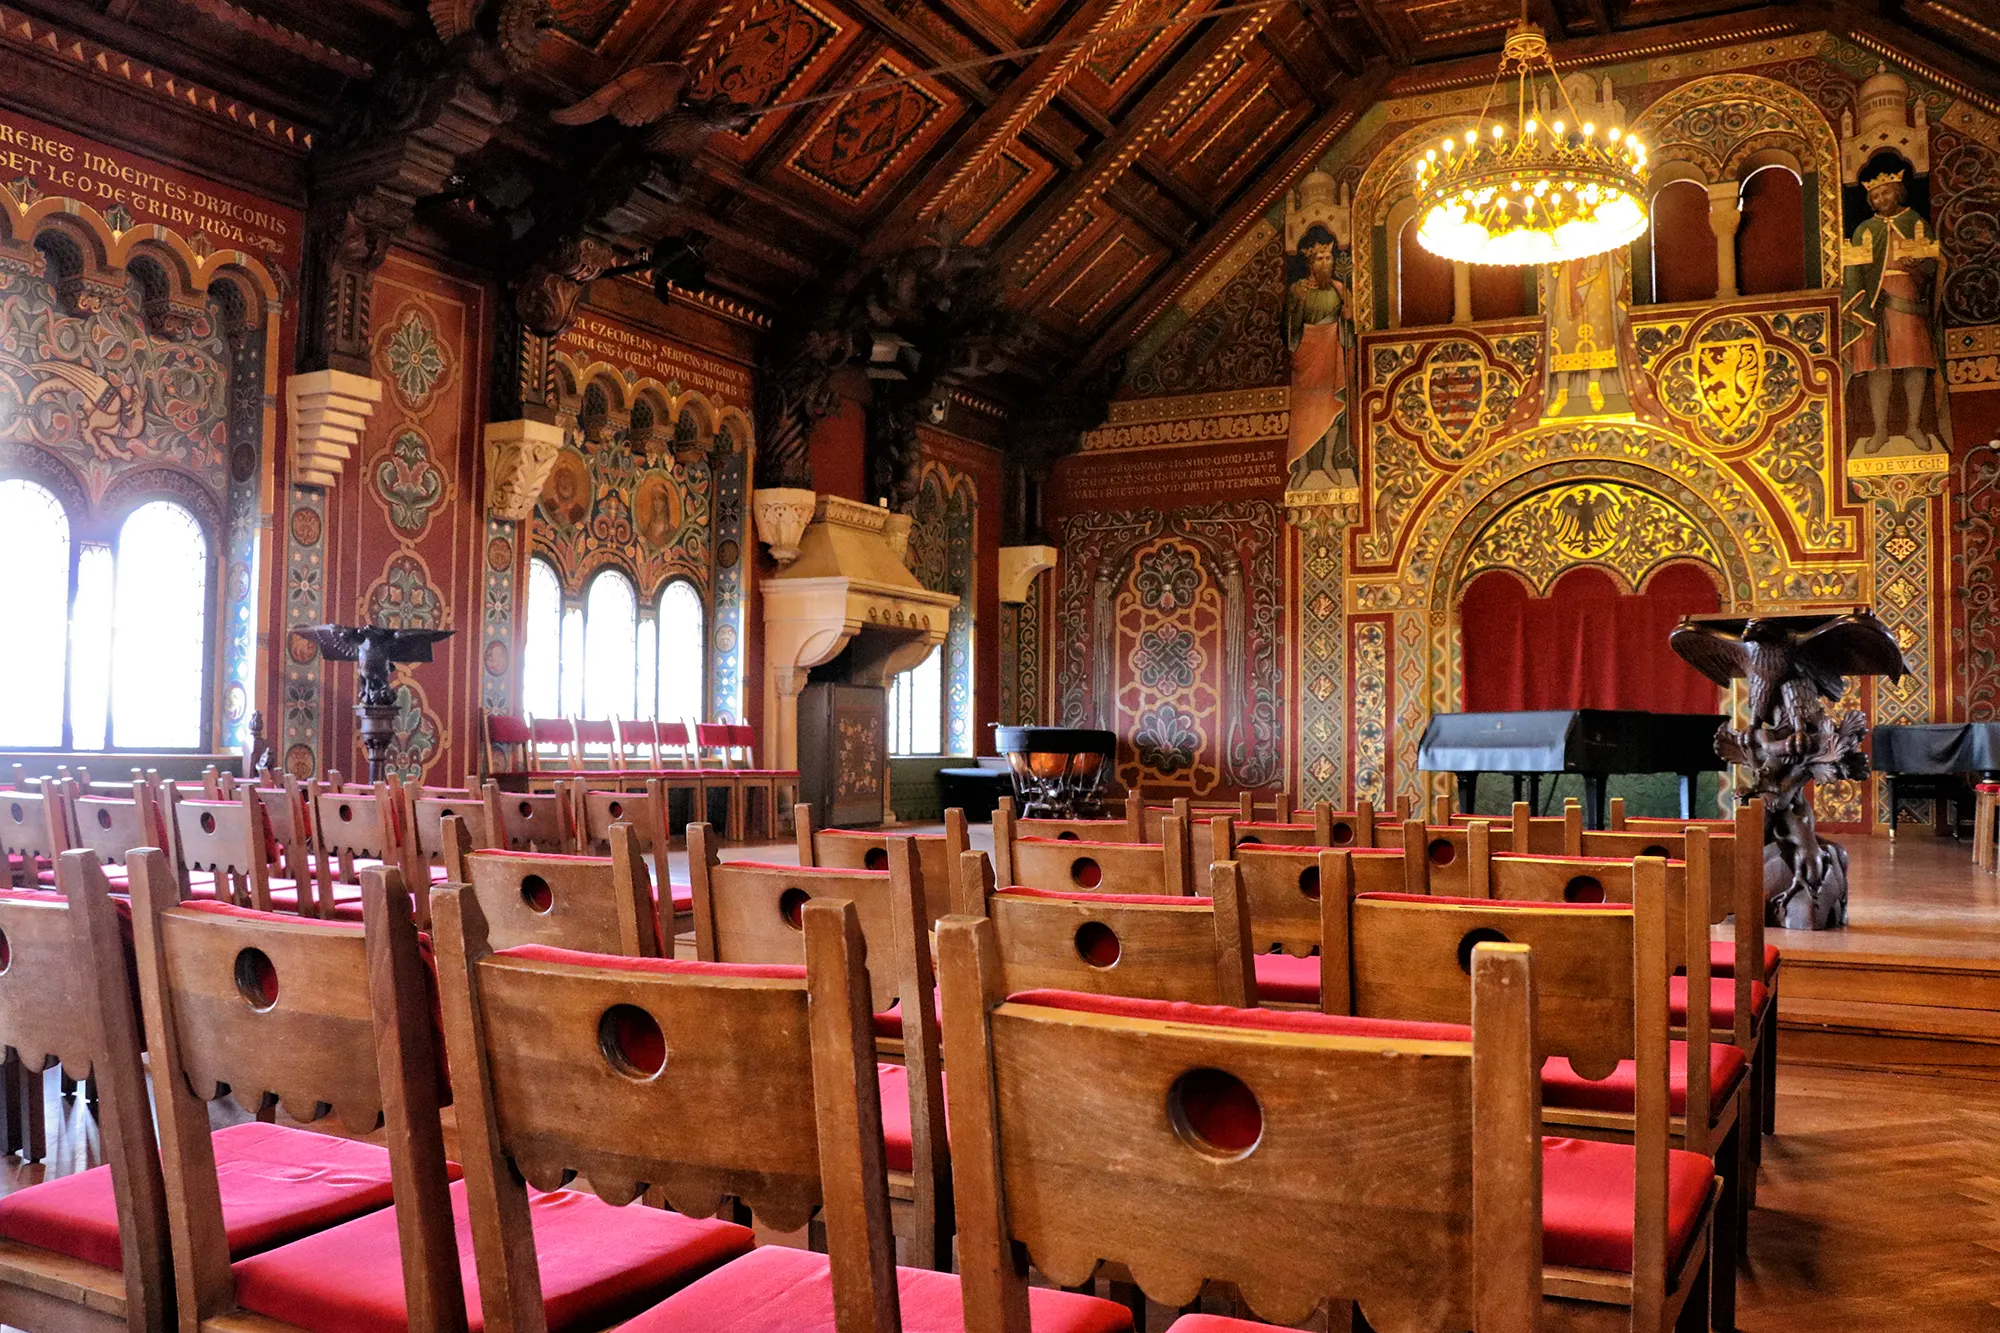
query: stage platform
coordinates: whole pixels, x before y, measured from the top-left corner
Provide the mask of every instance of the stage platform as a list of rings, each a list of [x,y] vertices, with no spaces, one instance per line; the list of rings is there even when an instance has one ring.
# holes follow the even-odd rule
[[[1767,931],[1767,940],[1783,951],[1785,962],[1780,992],[1781,1054],[1783,1061],[1852,1067],[1944,1071],[2000,1079],[2000,878],[1972,867],[1969,843],[1938,836],[1927,826],[1906,826],[1901,835],[1844,838],[1850,857],[1850,925],[1840,932]]]

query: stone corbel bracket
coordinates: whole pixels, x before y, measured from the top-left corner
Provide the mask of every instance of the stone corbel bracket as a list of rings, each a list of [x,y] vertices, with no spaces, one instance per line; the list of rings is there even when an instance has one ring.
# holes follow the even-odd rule
[[[787,487],[762,487],[754,492],[753,513],[757,537],[766,543],[774,560],[782,566],[798,558],[800,541],[815,512],[817,496],[811,489]]]
[[[1019,545],[999,548],[998,576],[1000,601],[1017,605],[1026,601],[1034,579],[1042,572],[1056,567],[1058,556],[1057,548],[1047,545]]]
[[[332,488],[360,442],[367,422],[383,395],[382,381],[333,369],[291,375],[285,387],[291,450],[291,473],[294,484]]]
[[[486,503],[490,517],[519,522],[531,519],[541,492],[560,453],[565,435],[562,425],[524,419],[488,423],[484,432],[486,459]]]

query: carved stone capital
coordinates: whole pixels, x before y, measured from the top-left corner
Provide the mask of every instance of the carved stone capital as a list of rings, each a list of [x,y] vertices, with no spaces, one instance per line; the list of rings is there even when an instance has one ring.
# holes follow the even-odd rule
[[[540,494],[554,466],[563,444],[564,430],[558,425],[532,420],[520,419],[488,423],[484,431],[487,482],[486,501],[489,517],[520,522],[531,518]]]
[[[814,515],[817,497],[811,489],[786,487],[758,488],[754,493],[753,512],[757,536],[769,546],[772,557],[782,566],[798,557],[800,539]]]
[[[1047,545],[1019,545],[999,548],[998,578],[1000,601],[1017,604],[1025,602],[1034,579],[1043,571],[1055,568],[1058,558],[1057,548]]]
[[[911,530],[914,522],[914,515],[907,512],[891,512],[883,524],[883,535],[893,557],[907,565]]]
[[[291,472],[293,483],[332,488],[358,445],[367,421],[384,394],[382,381],[333,369],[291,375],[285,386],[291,450]]]

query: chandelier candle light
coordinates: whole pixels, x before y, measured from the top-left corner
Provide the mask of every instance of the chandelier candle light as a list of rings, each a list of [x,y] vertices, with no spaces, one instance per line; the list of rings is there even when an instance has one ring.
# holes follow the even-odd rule
[[[1647,231],[1644,145],[1617,126],[1601,127],[1582,119],[1555,72],[1542,28],[1524,20],[1509,31],[1495,78],[1475,127],[1426,150],[1414,166],[1420,192],[1418,241],[1430,252],[1457,262],[1513,266],[1560,263],[1621,248]],[[1488,117],[1510,72],[1516,77],[1516,116],[1512,128]],[[1544,74],[1556,93],[1545,104],[1537,94],[1536,77]]]

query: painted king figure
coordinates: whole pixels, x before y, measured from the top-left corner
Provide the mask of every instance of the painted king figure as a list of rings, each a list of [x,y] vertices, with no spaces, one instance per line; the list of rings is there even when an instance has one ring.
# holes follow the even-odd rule
[[[1351,436],[1349,385],[1355,339],[1350,290],[1338,271],[1345,256],[1331,233],[1322,226],[1312,226],[1301,239],[1298,251],[1307,273],[1288,284],[1284,315],[1286,343],[1293,353],[1287,462],[1295,479],[1320,471],[1340,486],[1355,485],[1356,456]]]
[[[1909,206],[1903,170],[1881,172],[1864,183],[1872,216],[1858,224],[1843,252],[1843,347],[1851,374],[1865,376],[1872,430],[1861,446],[1863,453],[1877,453],[1890,438],[1889,413],[1893,389],[1900,384],[1906,414],[1904,432],[1919,450],[1927,447],[1920,423],[1922,407],[1938,368],[1936,301],[1942,272],[1938,246],[1922,215]],[[1929,448],[1945,447],[1933,437]]]

